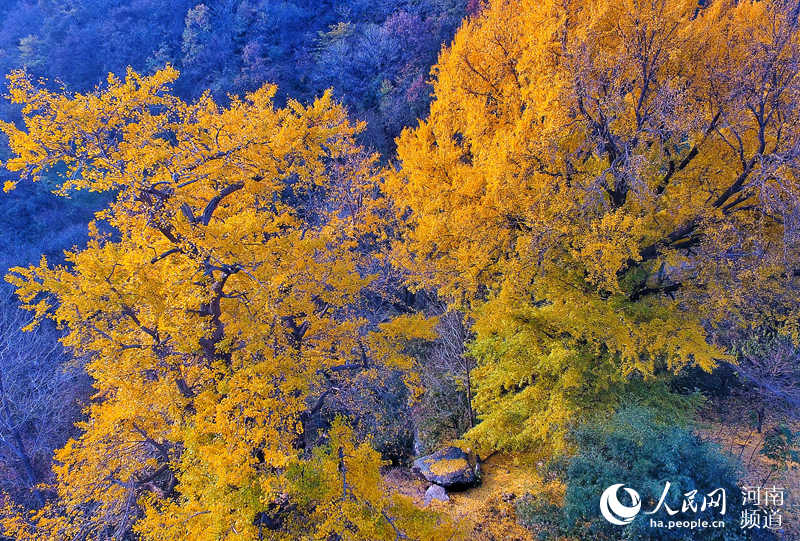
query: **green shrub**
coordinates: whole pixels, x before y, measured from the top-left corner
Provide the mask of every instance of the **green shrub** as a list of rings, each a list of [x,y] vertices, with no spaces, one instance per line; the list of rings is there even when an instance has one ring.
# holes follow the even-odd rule
[[[563,508],[556,511],[542,502],[524,498],[517,508],[519,520],[545,539],[555,538],[561,532],[572,538],[591,540],[724,540],[773,539],[771,533],[764,530],[745,530],[740,527],[742,504],[735,465],[716,447],[703,441],[687,428],[665,423],[651,410],[638,407],[621,410],[610,419],[580,426],[569,436],[576,452],[560,466],[566,489]],[[612,525],[600,514],[600,496],[606,488],[619,483],[638,492],[641,498],[641,510],[630,524],[623,526]],[[666,523],[671,520],[725,520],[725,528],[681,528],[651,527],[651,519]],[[725,489],[726,511],[722,516],[719,508],[711,507],[702,510],[704,496],[719,488]],[[668,481],[671,485],[665,502],[676,514],[668,515],[663,505],[656,514],[645,514],[656,508]],[[697,489],[694,499],[698,510],[681,511],[684,495]],[[621,502],[631,506],[630,500],[622,488],[618,491]]]
[[[760,453],[772,461],[769,476],[764,479],[762,484],[766,484],[770,476],[775,472],[792,470],[797,469],[797,464],[800,463],[800,431],[794,432],[786,422],[783,422],[768,431],[765,435],[764,443]]]
[[[516,514],[518,522],[533,532],[539,540],[543,541],[557,538],[562,532],[562,525],[563,521],[561,509],[538,495],[527,494],[516,501]]]

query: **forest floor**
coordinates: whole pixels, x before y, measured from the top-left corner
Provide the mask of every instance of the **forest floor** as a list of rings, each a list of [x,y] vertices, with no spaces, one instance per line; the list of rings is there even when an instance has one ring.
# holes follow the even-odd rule
[[[476,541],[533,541],[534,537],[531,532],[517,523],[514,501],[529,492],[536,492],[542,488],[542,481],[533,473],[535,469],[530,465],[521,463],[509,456],[494,455],[481,464],[482,480],[480,485],[464,491],[448,493],[450,502],[433,502],[430,506],[448,514],[469,532],[468,539]],[[390,489],[412,498],[419,505],[424,505],[424,494],[430,483],[421,479],[406,468],[389,468],[384,474],[384,479]]]
[[[703,439],[715,442],[721,449],[734,456],[741,465],[741,484],[745,487],[775,488],[783,489],[784,504],[780,509],[783,527],[783,540],[800,540],[800,464],[792,463],[786,468],[781,467],[760,453],[762,449],[768,428],[775,425],[779,419],[769,418],[764,421],[764,429],[759,433],[752,422],[752,413],[747,406],[748,402],[738,397],[734,397],[706,411],[700,416],[707,421],[699,432]],[[800,431],[800,423],[795,422],[790,425],[795,432]]]
[[[515,511],[515,501],[527,493],[552,493],[563,488],[552,482],[546,485],[536,473],[536,465],[523,463],[510,455],[494,455],[482,463],[482,483],[478,486],[461,492],[448,492],[450,502],[433,502],[431,506],[446,513],[465,527],[471,541],[534,541],[532,532],[517,523]],[[743,486],[784,488],[785,502],[781,509],[783,528],[781,540],[800,540],[800,465],[795,464],[786,470],[773,471],[773,463],[759,452],[763,445],[765,431],[758,433],[747,421],[747,416],[734,406],[717,408],[713,411],[706,411],[706,421],[698,432],[703,439],[717,443],[721,448],[736,457],[741,465]],[[394,467],[384,471],[384,480],[390,490],[412,498],[420,506],[424,505],[424,493],[430,484],[406,468]],[[730,517],[738,523],[740,517]],[[794,425],[793,430],[800,430],[800,426]]]

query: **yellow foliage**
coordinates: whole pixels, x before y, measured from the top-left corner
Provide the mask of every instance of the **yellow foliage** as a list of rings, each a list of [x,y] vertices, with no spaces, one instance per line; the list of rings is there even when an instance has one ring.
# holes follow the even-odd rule
[[[481,14],[466,21],[434,69],[434,98],[428,118],[398,137],[397,164],[387,174],[386,191],[405,221],[392,257],[413,272],[411,284],[436,289],[474,318],[475,406],[483,420],[470,435],[487,446],[517,449],[556,444],[567,428],[598,409],[612,408],[635,379],[648,386],[657,374],[694,364],[709,370],[727,355],[708,333],[715,323],[727,319],[750,325],[768,319],[791,331],[798,328],[798,227],[800,123],[798,117],[800,41],[792,10],[779,0],[734,2],[715,0],[700,8],[696,1],[582,0],[492,0]]]
[[[169,92],[178,72],[169,67],[147,78],[130,71],[123,81],[110,75],[107,88],[87,94],[65,95],[34,86],[22,72],[10,75],[10,96],[23,107],[24,128],[2,124],[13,154],[5,167],[30,180],[59,175],[59,192],[75,190],[113,191],[115,199],[90,225],[88,245],[66,253],[66,265],[51,266],[43,257],[39,265],[12,269],[8,279],[37,322],[49,316],[67,331],[62,343],[84,358],[96,391],[77,437],[56,453],[56,499],[29,517],[7,508],[2,523],[5,533],[18,540],[113,539],[136,533],[141,539],[168,540],[322,539],[335,532],[343,539],[395,539],[398,531],[413,539],[433,539],[431,519],[452,534],[449,526],[405,503],[388,499],[380,488],[379,457],[368,445],[355,446],[345,425],[337,425],[329,438],[333,455],[308,459],[301,449],[309,407],[339,376],[368,367],[409,368],[408,358],[393,353],[405,340],[428,336],[431,331],[413,328],[416,320],[387,322],[382,330],[368,323],[356,306],[376,278],[363,272],[370,255],[363,250],[363,236],[379,228],[375,158],[353,142],[362,125],[351,123],[329,92],[306,106],[291,100],[283,109],[272,105],[275,88],[268,85],[221,108],[206,94],[194,103],[185,103]],[[327,492],[302,494],[286,475],[299,467],[313,470]],[[277,518],[269,516],[289,494],[293,499]],[[299,511],[303,497],[317,502]],[[343,463],[334,451],[344,449]]]
[[[468,468],[469,466],[466,460],[462,458],[456,459],[445,459],[434,461],[431,460],[430,469],[436,475],[445,475]]]

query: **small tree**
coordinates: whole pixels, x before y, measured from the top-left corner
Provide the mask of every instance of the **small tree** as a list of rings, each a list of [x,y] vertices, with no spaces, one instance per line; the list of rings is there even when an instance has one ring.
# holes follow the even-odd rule
[[[797,417],[800,413],[800,351],[790,337],[782,336],[773,328],[763,327],[751,332],[741,333],[733,341],[732,346],[736,354],[736,362],[730,365],[742,382],[750,397],[750,404],[756,409],[756,430],[761,433],[769,411],[773,418]]]
[[[475,425],[475,419],[472,404],[472,371],[474,367],[474,361],[467,352],[466,345],[470,338],[468,329],[462,313],[438,306],[439,311],[445,310],[438,319],[436,329],[438,337],[421,355],[420,375],[424,393],[416,407],[419,442],[426,448],[434,447],[442,442],[459,438]]]

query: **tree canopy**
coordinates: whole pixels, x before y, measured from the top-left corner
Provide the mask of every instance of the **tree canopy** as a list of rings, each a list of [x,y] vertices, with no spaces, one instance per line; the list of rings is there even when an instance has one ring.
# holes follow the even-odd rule
[[[518,448],[558,442],[564,427],[590,413],[622,401],[637,380],[638,400],[653,400],[658,375],[692,364],[709,369],[726,356],[709,331],[721,321],[748,325],[765,319],[797,335],[799,153],[797,8],[787,2],[714,2],[702,7],[695,1],[495,1],[481,15],[466,22],[435,68],[434,97],[429,117],[399,137],[397,170],[386,187],[400,209],[411,210],[396,252],[416,274],[417,286],[436,288],[470,311],[477,337],[472,350],[479,359],[475,404],[483,420],[472,435],[491,447]]]
[[[54,187],[61,196],[95,191],[111,202],[89,222],[87,243],[33,265],[12,268],[7,278],[30,314],[28,329],[52,319],[64,345],[85,367],[94,388],[74,437],[55,453],[53,480],[0,509],[1,532],[18,540],[445,540],[467,535],[451,518],[401,495],[382,477],[387,439],[403,437],[397,457],[447,443],[471,447],[457,463],[477,479],[473,452],[507,452],[541,466],[542,494],[529,498],[530,520],[554,509],[541,495],[560,493],[571,531],[593,530],[594,493],[605,476],[584,467],[609,448],[624,472],[631,456],[640,463],[640,481],[650,485],[675,472],[674,444],[657,441],[655,462],[630,445],[651,433],[691,445],[704,455],[693,480],[736,480],[727,462],[685,429],[703,398],[676,381],[739,359],[735,377],[765,395],[796,403],[800,336],[800,78],[800,3],[795,0],[529,0],[374,2],[350,0],[334,11],[333,2],[247,0],[177,5],[184,26],[170,22],[163,47],[147,47],[148,76],[129,70],[78,93],[36,78],[38,54],[64,24],[90,19],[92,0],[55,15],[45,36],[24,38],[18,51],[34,68],[9,75],[9,96],[21,117],[0,123],[8,142],[4,192],[38,181]],[[6,452],[15,453],[28,486],[37,482],[39,461],[25,463],[24,419],[46,419],[65,389],[55,378],[50,398],[21,385],[17,393],[44,406],[11,409],[0,377]],[[780,423],[760,443],[783,468],[793,456],[794,428]],[[374,144],[416,119],[386,161],[360,144],[367,129]],[[470,13],[432,71],[432,103],[424,75],[434,50],[466,11]],[[555,488],[547,479],[546,459],[572,456],[574,467]],[[30,383],[47,371],[24,358],[26,343],[13,339],[14,374],[31,367]],[[286,99],[266,78],[290,81]],[[183,80],[167,61],[174,56],[190,75]],[[363,425],[392,428],[372,440]],[[230,88],[257,90],[219,100]],[[427,409],[414,428],[404,416]],[[327,16],[306,28],[316,6]],[[347,104],[373,126],[348,117]],[[757,431],[761,432],[765,406],[759,403]],[[511,503],[502,492],[488,505]]]
[[[10,277],[26,307],[68,329],[62,343],[89,359],[87,367],[96,391],[80,436],[57,453],[57,500],[37,511],[30,521],[15,514],[3,524],[18,539],[117,539],[133,531],[147,539],[189,539],[324,538],[333,531],[350,539],[395,539],[398,532],[424,540],[449,536],[448,525],[381,490],[379,455],[367,444],[355,442],[344,420],[334,422],[324,444],[306,450],[305,422],[339,378],[384,366],[408,368],[409,358],[400,353],[405,335],[424,337],[432,332],[409,315],[374,325],[359,302],[376,277],[367,271],[365,240],[376,224],[376,158],[356,145],[353,138],[363,126],[351,123],[329,92],[305,107],[291,100],[284,109],[272,106],[275,87],[267,86],[221,109],[208,94],[189,104],[169,92],[178,72],[168,68],[148,78],[129,72],[123,81],[110,76],[106,89],[70,96],[34,86],[21,72],[11,77],[11,98],[24,106],[24,129],[2,124],[15,156],[5,166],[34,181],[44,174],[60,174],[62,192],[78,189],[115,192],[115,200],[91,225],[88,246],[67,253],[67,265],[14,268]]]

